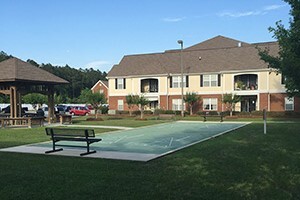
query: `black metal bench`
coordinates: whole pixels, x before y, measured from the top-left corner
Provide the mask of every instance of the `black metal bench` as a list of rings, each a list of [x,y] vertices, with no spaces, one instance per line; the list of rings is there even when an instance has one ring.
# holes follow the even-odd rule
[[[217,115],[215,114],[204,113],[206,114],[202,115],[204,123],[205,122],[206,122],[208,117],[220,118],[220,122],[223,122],[223,118],[224,116],[222,112],[218,113]]]
[[[84,153],[81,153],[80,156],[88,155],[89,154],[96,153],[96,150],[90,151],[90,144],[103,140],[99,138],[95,138],[95,135],[94,130],[90,129],[84,129],[56,128],[45,128],[46,134],[50,136],[53,143],[53,149],[45,152],[46,153],[50,153],[64,150],[62,148],[56,149],[56,146],[60,146],[79,147],[85,148],[88,150]],[[86,146],[64,145],[55,144],[60,141],[71,141],[82,142],[86,142]]]

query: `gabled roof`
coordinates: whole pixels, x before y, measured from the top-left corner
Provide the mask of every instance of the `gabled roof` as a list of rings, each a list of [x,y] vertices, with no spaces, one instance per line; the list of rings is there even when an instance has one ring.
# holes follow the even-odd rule
[[[265,62],[261,60],[258,54],[258,47],[262,49],[267,48],[269,49],[271,55],[277,55],[279,48],[277,42],[260,43],[252,44],[241,42],[241,46],[237,45],[240,41],[220,36],[218,36],[183,50],[183,59],[184,73],[197,73],[195,74],[227,71],[261,69],[265,69],[269,66]],[[181,71],[180,66],[180,51],[167,51],[163,53],[132,55],[124,56],[120,63],[117,65],[113,66],[107,77],[143,76],[161,75],[172,74],[180,74]]]
[[[221,36],[220,35],[215,37],[187,48],[184,50],[197,50],[212,49],[229,48],[242,46],[250,46],[250,44],[237,40]]]
[[[11,58],[4,61],[0,62],[0,82],[29,82],[33,83],[54,84],[65,84],[69,82],[65,80],[46,71],[40,68],[34,66],[17,58]]]
[[[102,83],[108,90],[108,81],[102,80],[100,80],[95,84],[94,85],[91,89],[92,91],[98,84]]]

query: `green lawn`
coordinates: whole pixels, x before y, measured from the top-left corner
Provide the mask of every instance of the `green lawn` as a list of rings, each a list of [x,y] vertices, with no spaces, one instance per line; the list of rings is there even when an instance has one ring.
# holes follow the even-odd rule
[[[175,153],[146,163],[139,162],[85,158],[8,153],[0,152],[0,199],[124,199],[273,199],[300,199],[300,123],[268,123],[268,135],[262,134],[263,128],[261,123],[254,123],[235,131],[179,151]],[[48,140],[42,127],[33,129],[0,129],[0,148]],[[144,122],[136,121],[136,127]],[[123,125],[120,120],[118,126]]]

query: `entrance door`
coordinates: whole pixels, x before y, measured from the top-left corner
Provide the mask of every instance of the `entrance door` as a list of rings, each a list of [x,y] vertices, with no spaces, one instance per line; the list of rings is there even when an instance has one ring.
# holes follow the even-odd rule
[[[242,96],[241,99],[241,111],[244,112],[251,112],[256,110],[257,95],[256,97],[256,95],[251,95],[253,96]]]

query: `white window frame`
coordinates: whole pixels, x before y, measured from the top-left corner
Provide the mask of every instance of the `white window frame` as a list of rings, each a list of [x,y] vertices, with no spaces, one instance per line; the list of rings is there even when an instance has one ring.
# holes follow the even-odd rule
[[[181,88],[181,76],[173,76],[172,79],[172,87],[175,88]],[[186,87],[186,76],[183,76],[183,86]]]
[[[122,78],[117,78],[117,89],[124,89],[124,79]]]
[[[101,89],[99,91],[100,94],[104,93],[104,91],[105,90]]]
[[[124,102],[121,98],[121,101],[119,98],[118,103],[118,110],[124,110]]]
[[[294,111],[294,97],[290,97],[289,99],[289,97],[285,97],[285,111]]]
[[[181,111],[182,101],[181,99],[172,99],[172,110],[177,111]],[[183,105],[183,108],[185,108],[185,102]]]
[[[217,87],[218,85],[218,74],[213,74],[209,75],[203,75],[203,87]]]
[[[218,109],[218,99],[216,98],[203,98],[203,110],[206,111],[217,111]]]

